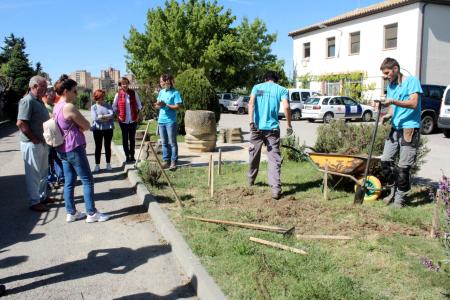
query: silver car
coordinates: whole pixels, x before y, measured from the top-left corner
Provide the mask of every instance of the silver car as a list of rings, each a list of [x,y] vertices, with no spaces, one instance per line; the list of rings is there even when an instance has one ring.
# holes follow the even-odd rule
[[[230,105],[228,107],[227,105],[227,110],[231,112],[236,112],[239,114],[243,114],[248,113],[248,104],[250,97],[248,96],[239,96],[235,101],[231,101]]]

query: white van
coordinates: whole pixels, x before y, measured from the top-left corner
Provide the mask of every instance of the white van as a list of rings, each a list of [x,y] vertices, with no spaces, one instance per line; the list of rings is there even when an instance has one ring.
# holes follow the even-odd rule
[[[311,97],[316,96],[320,96],[319,92],[307,89],[288,89],[289,93],[289,101],[291,110],[291,114],[292,120],[300,120],[302,117],[301,110],[302,112],[304,102],[310,98]],[[281,104],[280,107],[279,114],[279,118],[285,117],[284,112],[283,106]]]
[[[439,117],[438,120],[438,127],[442,129],[444,133],[445,137],[450,138],[450,85],[448,85],[445,90],[444,93],[442,100]]]

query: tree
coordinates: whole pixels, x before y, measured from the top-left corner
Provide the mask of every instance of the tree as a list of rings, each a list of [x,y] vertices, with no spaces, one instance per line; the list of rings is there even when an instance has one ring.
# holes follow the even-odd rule
[[[8,78],[11,78],[12,83],[10,88],[5,95],[6,101],[4,109],[11,118],[15,118],[17,115],[17,103],[26,92],[27,91],[30,78],[34,75],[34,71],[31,67],[27,56],[24,51],[23,44],[24,43],[18,42],[12,49],[10,54],[8,54],[9,58],[7,62],[2,65],[0,69],[0,74]]]
[[[19,45],[21,49],[25,49],[26,47],[24,38],[18,38],[12,33],[7,37],[5,37],[4,42],[4,46],[0,49],[2,49],[2,51],[0,55],[0,64],[6,63],[10,60],[14,46]]]
[[[50,81],[50,78],[48,73],[44,72],[42,66],[40,62],[37,62],[36,65],[34,72],[35,75],[39,75],[45,78],[49,81]]]
[[[203,69],[189,69],[178,75],[176,79],[177,87],[183,100],[183,108],[178,111],[177,116],[177,120],[178,130],[180,134],[185,134],[184,120],[185,110],[207,110],[215,112],[216,123],[220,118],[220,109],[216,94],[213,87],[206,76]]]
[[[272,68],[279,72],[282,78],[286,77],[282,68],[282,61],[278,61],[275,55],[271,54],[270,46],[276,39],[276,34],[267,34],[265,23],[258,19],[250,24],[247,19],[243,20],[242,24],[236,27],[231,27],[236,19],[229,10],[217,5],[217,1],[195,0],[186,0],[179,3],[175,0],[165,1],[165,7],[159,7],[148,11],[146,28],[143,33],[138,32],[136,28],[132,27],[128,38],[125,38],[124,44],[127,51],[127,67],[141,80],[157,82],[160,74],[170,72],[175,76],[188,69],[203,69],[205,75],[216,90],[230,90],[237,87],[249,87],[257,81],[265,69]]]

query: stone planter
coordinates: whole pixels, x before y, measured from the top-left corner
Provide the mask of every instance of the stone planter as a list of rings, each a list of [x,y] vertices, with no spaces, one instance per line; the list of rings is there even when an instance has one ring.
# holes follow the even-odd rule
[[[185,114],[185,130],[186,132],[185,141],[189,150],[196,152],[209,152],[214,151],[216,144],[216,125],[215,116],[213,112],[204,110],[187,110]]]

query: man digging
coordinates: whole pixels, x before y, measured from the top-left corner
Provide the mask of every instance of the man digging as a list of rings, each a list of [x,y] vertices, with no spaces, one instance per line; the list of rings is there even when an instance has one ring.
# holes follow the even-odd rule
[[[266,145],[268,158],[268,181],[272,191],[272,198],[276,200],[280,199],[281,195],[281,185],[280,176],[281,164],[280,141],[280,132],[278,116],[280,101],[283,106],[287,122],[287,135],[291,135],[293,131],[291,124],[291,113],[288,98],[288,90],[277,84],[279,77],[274,71],[268,71],[264,77],[265,82],[255,85],[252,89],[248,106],[248,113],[250,121],[250,129],[251,131],[249,153],[249,161],[248,182],[250,186],[253,185],[258,174],[262,145]]]

